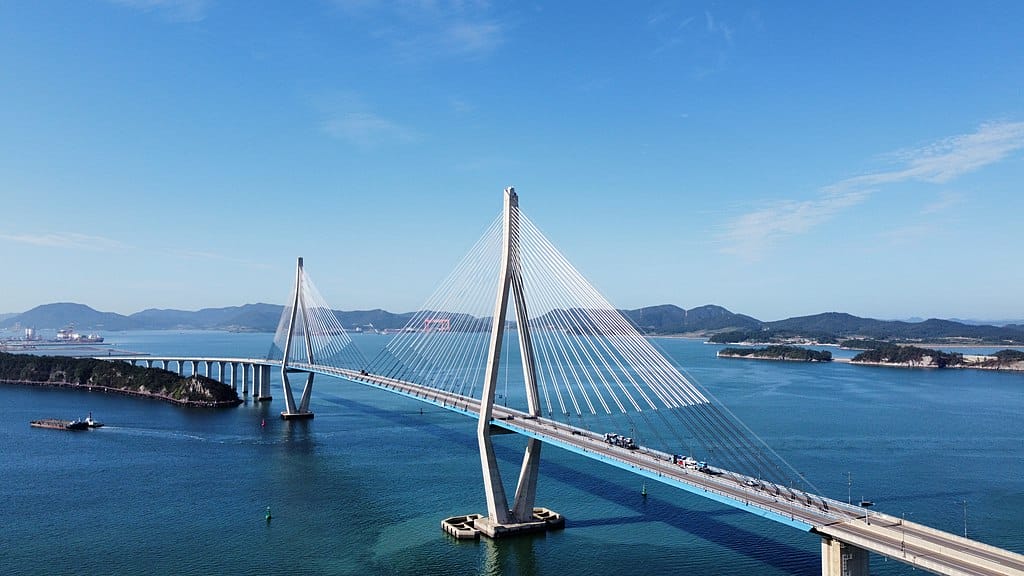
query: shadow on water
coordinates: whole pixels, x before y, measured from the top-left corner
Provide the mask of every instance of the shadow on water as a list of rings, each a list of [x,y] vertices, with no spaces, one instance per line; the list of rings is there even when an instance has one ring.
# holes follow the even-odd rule
[[[480,544],[485,548],[484,559],[484,565],[478,573],[488,576],[500,576],[511,573],[524,574],[538,574],[539,569],[534,548],[536,539],[529,537],[525,538],[514,538],[499,542],[486,538],[480,539]]]
[[[280,427],[280,433],[286,447],[289,451],[296,450],[305,455],[312,454],[316,446],[315,435],[312,429],[310,420],[282,420]]]
[[[748,516],[744,511],[727,507],[706,511],[695,510],[658,498],[641,499],[637,491],[608,480],[546,459],[542,465],[542,474],[571,486],[585,486],[587,491],[634,511],[636,515],[580,521],[569,520],[566,528],[626,525],[659,522],[780,570],[792,570],[794,566],[817,566],[821,559],[810,551],[792,546],[729,523],[723,519]],[[369,404],[338,397],[320,399],[348,410],[403,425],[409,425],[410,412],[385,410]],[[460,446],[475,453],[478,449],[476,437],[425,420],[416,425],[419,430],[442,440],[445,446]],[[506,548],[525,561],[532,562],[532,544],[522,546],[515,543],[532,542],[533,538],[516,538],[496,544],[488,539],[488,555],[498,555],[488,561],[488,565],[502,566],[505,560]],[[503,463],[504,474],[514,473],[522,458],[522,453],[506,446],[495,446],[496,455]],[[430,408],[424,415],[450,414]],[[522,564],[518,564],[520,573],[529,573]],[[665,487],[675,492],[682,492],[677,489]],[[497,572],[483,572],[501,574],[500,568]]]

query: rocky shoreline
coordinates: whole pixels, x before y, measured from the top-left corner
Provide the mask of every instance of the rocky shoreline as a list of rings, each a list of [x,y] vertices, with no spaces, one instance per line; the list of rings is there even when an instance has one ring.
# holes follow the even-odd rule
[[[95,392],[110,393],[133,397],[159,400],[183,407],[210,408],[228,408],[240,405],[245,402],[239,398],[222,401],[205,401],[174,398],[168,395],[151,392],[88,384],[81,384],[59,381],[33,381],[0,379],[0,384],[31,386],[35,387],[66,388]]]
[[[939,366],[930,362],[883,362],[857,361],[847,358],[837,358],[833,361],[850,364],[864,366],[874,366],[904,368],[945,369],[968,369],[1011,372],[1024,372],[1024,362],[1018,362],[1006,364],[987,364],[983,362],[970,362],[962,364]]]
[[[117,394],[127,396],[160,400],[180,406],[191,407],[216,408],[224,408],[238,406],[244,402],[240,399],[225,401],[203,401],[183,399],[177,399],[167,395],[150,392],[87,384],[80,384],[56,381],[52,382],[39,381],[0,380],[1,384],[8,384],[41,387],[66,388]]]

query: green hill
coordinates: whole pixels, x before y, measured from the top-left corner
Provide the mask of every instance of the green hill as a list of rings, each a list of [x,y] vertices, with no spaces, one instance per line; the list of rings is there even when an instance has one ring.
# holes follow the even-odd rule
[[[99,388],[135,395],[144,395],[186,405],[220,407],[233,406],[241,403],[236,391],[228,385],[204,376],[181,377],[171,371],[130,365],[125,363],[61,356],[46,356],[0,353],[0,381],[41,385]]]

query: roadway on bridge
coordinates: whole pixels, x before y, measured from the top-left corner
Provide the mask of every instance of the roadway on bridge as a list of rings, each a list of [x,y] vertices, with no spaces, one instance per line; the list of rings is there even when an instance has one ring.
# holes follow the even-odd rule
[[[817,533],[926,570],[948,575],[999,576],[1024,576],[1024,556],[999,548],[835,500],[788,489],[726,470],[709,473],[675,464],[671,454],[643,447],[632,450],[608,444],[602,436],[581,428],[495,405],[492,424],[653,479],[801,529]],[[321,365],[290,363],[290,369],[319,373],[395,392],[472,417],[478,417],[480,400],[379,375]],[[280,362],[255,359],[124,357],[108,359],[139,360],[221,361],[280,365]]]
[[[717,500],[748,511],[839,540],[914,566],[941,574],[989,576],[1024,576],[1024,556],[999,548],[835,500],[774,487],[755,478],[724,470],[711,474],[673,464],[671,454],[643,447],[633,450],[609,445],[602,436],[580,428],[495,405],[493,424],[578,453]],[[292,368],[307,369],[390,390],[467,415],[476,416],[479,412],[479,400],[382,376],[335,368],[294,364]]]

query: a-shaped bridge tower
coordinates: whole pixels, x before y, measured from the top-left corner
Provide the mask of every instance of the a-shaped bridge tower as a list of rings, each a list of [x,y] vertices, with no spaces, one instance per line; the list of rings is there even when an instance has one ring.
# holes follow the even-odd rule
[[[336,315],[321,296],[305,272],[302,257],[298,257],[295,286],[281,317],[268,360],[280,361],[282,386],[286,405],[281,414],[282,419],[307,419],[313,417],[313,413],[309,408],[315,371],[310,368],[319,365],[328,365],[340,368],[362,368],[366,361],[342,326]],[[289,375],[305,375],[305,380],[300,399],[296,404]]]
[[[509,532],[543,529],[547,524],[543,517],[535,517],[534,508],[540,458],[541,442],[535,438],[528,439],[512,507],[509,507],[497,462],[491,437],[493,412],[510,291],[513,298],[528,413],[533,418],[541,415],[533,352],[519,249],[519,217],[518,198],[513,188],[509,187],[504,191],[502,254],[497,293],[491,327],[488,355],[477,431],[489,516],[475,520],[476,528],[491,536]],[[543,516],[549,516],[545,510],[537,510]]]

